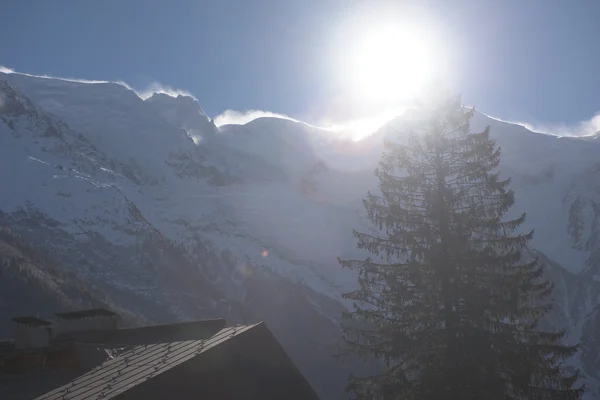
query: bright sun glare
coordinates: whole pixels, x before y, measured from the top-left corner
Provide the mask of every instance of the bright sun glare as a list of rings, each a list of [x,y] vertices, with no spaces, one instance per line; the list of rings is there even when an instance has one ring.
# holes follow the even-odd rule
[[[454,78],[454,61],[457,53],[452,48],[452,36],[420,2],[407,2],[395,0],[380,0],[372,2],[357,2],[337,22],[332,30],[331,41],[326,53],[330,70],[331,94],[327,94],[323,109],[329,121],[324,124],[334,131],[352,135],[354,139],[369,135],[413,105],[415,100],[421,99],[439,86],[452,85]]]
[[[396,27],[383,27],[366,33],[357,44],[356,50],[351,54],[350,68],[350,78],[355,95],[363,97],[365,101],[390,102],[396,100],[401,100],[414,95],[432,78],[433,61],[429,49],[429,43],[416,32]]]

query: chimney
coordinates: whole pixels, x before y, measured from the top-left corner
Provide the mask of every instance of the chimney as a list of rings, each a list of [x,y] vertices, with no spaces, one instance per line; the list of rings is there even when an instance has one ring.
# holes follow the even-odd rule
[[[74,331],[97,330],[104,330],[115,329],[119,327],[120,317],[115,313],[109,310],[97,308],[99,309],[93,309],[62,313],[57,313],[58,321],[58,333],[61,333]]]
[[[50,337],[52,332],[51,330],[52,324],[51,322],[32,316],[27,316],[23,317],[17,317],[12,319],[17,325],[15,341],[15,348],[17,349],[40,348],[49,346]]]

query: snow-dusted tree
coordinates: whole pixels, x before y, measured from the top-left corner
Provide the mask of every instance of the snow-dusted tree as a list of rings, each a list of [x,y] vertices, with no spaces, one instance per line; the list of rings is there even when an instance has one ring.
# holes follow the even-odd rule
[[[510,181],[500,179],[497,170],[501,150],[489,136],[489,128],[479,133],[470,133],[469,123],[474,111],[465,109],[458,98],[447,97],[420,107],[418,120],[422,122],[419,131],[398,132],[394,141],[387,141],[380,165],[375,174],[379,179],[380,195],[369,193],[364,202],[369,218],[377,226],[378,234],[356,233],[359,248],[368,250],[375,257],[364,260],[340,260],[341,264],[358,272],[360,288],[344,295],[354,303],[354,309],[346,314],[343,326],[344,347],[341,356],[355,354],[385,361],[385,366],[379,375],[360,378],[353,377],[349,387],[359,399],[441,400],[580,399],[583,388],[573,388],[578,374],[566,374],[560,362],[576,353],[576,346],[562,346],[563,332],[542,332],[537,321],[550,310],[552,285],[543,278],[543,267],[534,261],[521,256],[533,233],[519,233],[518,227],[525,221],[525,214],[514,220],[506,220],[502,218],[514,201],[513,191],[506,189]]]

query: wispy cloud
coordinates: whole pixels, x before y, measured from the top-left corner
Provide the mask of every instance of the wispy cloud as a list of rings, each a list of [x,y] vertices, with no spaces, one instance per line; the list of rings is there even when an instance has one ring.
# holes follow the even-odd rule
[[[566,136],[579,137],[592,135],[600,131],[600,112],[599,112],[589,119],[583,120],[573,124],[554,124],[550,125],[544,124],[527,124],[529,123],[521,124],[529,129],[538,132],[548,133],[559,136]]]
[[[287,115],[261,110],[251,110],[243,111],[227,110],[214,118],[214,122],[218,126],[230,124],[246,124],[258,118],[267,117],[279,118],[301,123],[334,132],[357,139],[370,135],[387,123],[404,112],[407,107],[393,107],[381,111],[373,110],[360,110],[355,116],[339,115],[334,118],[321,118],[314,124],[307,123]],[[571,124],[553,124],[535,123],[503,119],[490,115],[488,117],[501,121],[520,125],[535,132],[544,133],[559,136],[569,136],[576,137],[592,135],[600,131],[600,111],[590,118]],[[136,90],[124,81],[111,82],[117,83],[134,92],[142,99],[146,99],[156,93],[163,93],[175,97],[179,95],[189,96],[197,100],[190,92],[157,82],[152,82],[144,90]],[[91,84],[112,83],[105,80],[94,80],[46,75],[37,75],[19,72],[0,64],[0,73],[11,74],[17,74],[48,79],[55,79],[72,82]]]
[[[16,72],[15,71],[9,68],[2,65],[0,65],[0,73],[4,73],[8,74]]]
[[[321,121],[321,125],[326,129],[348,136],[351,136],[354,140],[358,140],[374,133],[384,125],[397,117],[402,115],[406,109],[406,107],[394,107],[367,115],[341,120],[333,121],[325,118]]]
[[[192,97],[193,99],[197,100],[196,97],[189,92],[181,89],[176,88],[156,82],[151,82],[145,89],[140,91],[136,90],[137,95],[144,100],[150,97],[156,93],[161,93],[166,94],[173,97],[177,97],[179,95]]]
[[[393,108],[369,115],[346,119],[340,118],[322,118],[314,124],[310,124],[292,117],[285,115],[262,110],[253,110],[243,111],[227,110],[214,118],[214,122],[217,127],[230,124],[237,125],[241,125],[246,124],[258,118],[269,117],[285,119],[296,122],[301,123],[317,128],[337,133],[343,136],[349,136],[356,140],[369,135],[373,133],[389,121],[400,115],[404,112],[405,108]]]
[[[213,118],[214,122],[217,127],[230,124],[237,125],[242,125],[250,122],[258,118],[269,117],[285,119],[297,122],[303,122],[289,116],[261,110],[249,110],[245,111],[227,110]]]
[[[17,72],[7,67],[0,65],[0,72],[8,74],[16,74],[45,79],[53,79],[71,82],[82,83],[96,84],[101,83],[111,83],[110,81],[98,80],[91,80],[75,78],[65,77],[59,77],[47,75],[39,75]],[[131,88],[123,82],[114,82],[117,83],[122,84],[127,87]]]
[[[171,86],[162,84],[158,82],[152,82],[144,90],[137,90],[127,83],[121,80],[115,81],[80,79],[81,78],[59,77],[48,75],[38,75],[19,72],[7,67],[0,65],[0,73],[13,74],[17,74],[34,77],[48,79],[54,79],[71,82],[91,84],[111,83],[115,83],[135,92],[138,96],[144,100],[156,93],[163,93],[175,97],[182,95],[191,97],[197,100],[190,92],[184,90],[171,87]]]
[[[520,125],[534,132],[557,136],[570,137],[580,137],[592,135],[600,131],[600,111],[592,117],[572,124],[557,123],[559,124],[532,123],[505,119],[485,114],[492,119],[513,124]]]

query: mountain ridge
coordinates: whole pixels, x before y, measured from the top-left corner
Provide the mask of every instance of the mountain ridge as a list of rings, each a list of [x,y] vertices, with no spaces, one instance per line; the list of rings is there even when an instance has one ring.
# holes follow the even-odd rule
[[[267,118],[245,124],[216,127],[193,98],[160,96],[143,100],[127,87],[63,81],[0,72],[0,170],[17,173],[0,173],[0,185],[14,189],[0,200],[3,222],[58,259],[84,280],[108,288],[112,297],[151,318],[153,306],[164,311],[153,317],[183,319],[194,317],[221,316],[238,322],[247,318],[265,319],[309,379],[324,398],[337,398],[353,365],[339,365],[329,357],[335,351],[339,316],[346,303],[340,295],[356,286],[356,276],[338,266],[335,258],[365,257],[356,247],[351,230],[372,231],[360,202],[368,190],[377,191],[377,182],[372,173],[382,150],[383,137],[408,129],[405,119],[391,121],[374,134],[358,142],[338,140],[331,132],[293,121]],[[474,131],[491,125],[491,134],[503,149],[500,173],[511,177],[517,200],[513,213],[528,212],[527,228],[537,228],[533,246],[544,258],[557,288],[555,302],[560,305],[547,323],[556,328],[570,327],[568,340],[583,342],[582,351],[573,364],[581,367],[593,395],[600,384],[598,357],[600,343],[593,332],[600,322],[597,280],[600,266],[600,188],[595,146],[582,139],[544,135],[476,113],[471,124]]]

